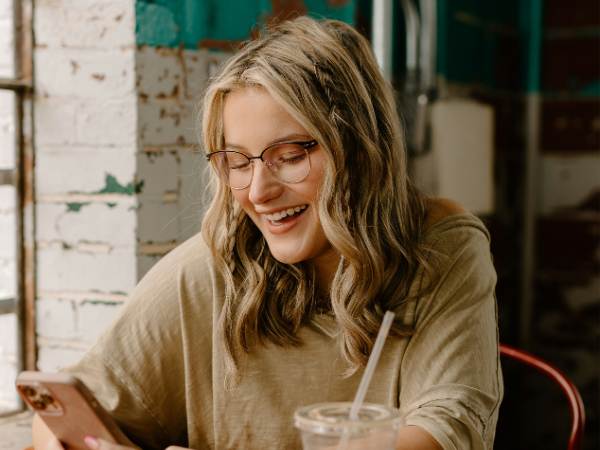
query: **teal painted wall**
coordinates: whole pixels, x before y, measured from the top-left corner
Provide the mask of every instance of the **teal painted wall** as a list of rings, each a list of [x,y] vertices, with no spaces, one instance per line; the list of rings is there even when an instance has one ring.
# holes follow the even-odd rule
[[[494,0],[490,1],[470,0],[438,0],[438,41],[437,70],[449,81],[466,84],[478,84],[488,88],[517,90],[521,87],[518,68],[520,61],[520,32],[519,25],[521,0]]]
[[[532,80],[539,79],[539,73],[533,73],[530,54],[540,56],[539,51],[527,52],[532,35],[531,4],[539,0],[438,0],[437,71],[450,82],[480,86],[485,89],[517,92],[540,89]],[[138,45],[177,47],[181,45],[189,49],[206,48],[231,50],[233,42],[246,39],[259,27],[272,20],[274,16],[285,17],[293,10],[299,10],[315,16],[338,19],[355,26],[371,36],[371,0],[136,0],[136,32]],[[401,80],[405,69],[405,32],[401,1],[394,0],[394,50],[393,72],[397,80]],[[600,82],[595,78],[577,90],[581,96],[597,96],[600,89]],[[544,40],[561,31],[544,29]],[[582,30],[597,35],[598,28]],[[541,30],[537,30],[537,48]],[[541,17],[537,17],[538,28]]]
[[[235,41],[247,39],[255,27],[263,25],[275,15],[284,15],[291,9],[305,10],[314,16],[338,19],[354,26],[357,0],[338,1],[330,0],[168,0],[136,0],[136,33],[138,45],[177,47],[182,44],[188,49],[196,49],[200,46],[215,47],[219,41],[226,49],[225,41]]]

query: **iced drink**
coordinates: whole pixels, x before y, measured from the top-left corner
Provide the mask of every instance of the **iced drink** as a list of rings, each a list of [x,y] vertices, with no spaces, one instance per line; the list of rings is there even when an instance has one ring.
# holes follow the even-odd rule
[[[402,424],[399,411],[394,408],[386,406],[366,403],[362,405],[359,414],[359,421],[351,421],[348,416],[353,403],[327,403],[308,406],[299,409],[294,413],[295,425],[300,431],[304,450],[361,450],[365,449],[374,450],[394,450],[398,431]]]

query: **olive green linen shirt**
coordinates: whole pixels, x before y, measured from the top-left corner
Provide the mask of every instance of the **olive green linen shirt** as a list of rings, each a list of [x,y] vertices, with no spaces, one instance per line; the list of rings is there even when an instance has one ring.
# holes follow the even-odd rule
[[[197,235],[168,254],[140,282],[117,317],[79,362],[64,369],[84,382],[132,440],[143,448],[162,449],[170,445],[188,446],[194,449],[301,449],[300,435],[293,425],[293,411],[299,407],[322,402],[352,401],[363,372],[344,378],[346,364],[340,352],[339,326],[331,314],[318,315],[299,331],[303,344],[300,348],[279,348],[270,343],[254,351],[244,364],[244,376],[240,386],[230,392],[224,388],[224,366],[219,354],[215,331],[225,294],[224,285],[201,235]],[[403,306],[398,313],[416,329],[412,337],[401,340],[388,339],[365,401],[398,407],[408,424],[418,426],[430,433],[445,449],[492,449],[499,406],[504,392],[499,358],[496,305],[494,291],[496,276],[490,257],[488,232],[476,216],[459,215],[442,219],[427,230],[424,239],[427,246],[446,256],[441,266],[442,276],[431,293]],[[423,272],[419,270],[410,289],[415,293],[424,282]]]

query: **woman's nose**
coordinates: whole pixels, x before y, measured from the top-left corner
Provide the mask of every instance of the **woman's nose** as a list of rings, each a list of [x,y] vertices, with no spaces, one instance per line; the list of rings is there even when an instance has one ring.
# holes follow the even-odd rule
[[[264,163],[255,160],[253,163],[253,177],[249,189],[249,200],[256,205],[264,204],[271,200],[280,196],[284,188],[283,183],[266,167]]]

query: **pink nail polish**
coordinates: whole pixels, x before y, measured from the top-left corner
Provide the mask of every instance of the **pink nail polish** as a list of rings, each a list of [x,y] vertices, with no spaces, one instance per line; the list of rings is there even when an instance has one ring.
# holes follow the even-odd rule
[[[90,436],[86,436],[84,439],[86,446],[92,450],[96,450],[98,449],[100,445],[98,441],[95,437]]]

